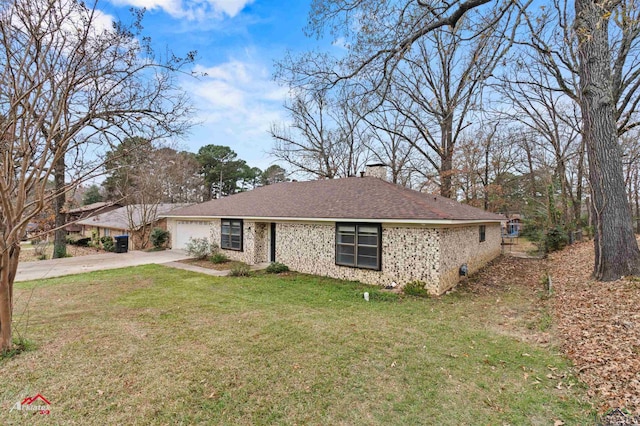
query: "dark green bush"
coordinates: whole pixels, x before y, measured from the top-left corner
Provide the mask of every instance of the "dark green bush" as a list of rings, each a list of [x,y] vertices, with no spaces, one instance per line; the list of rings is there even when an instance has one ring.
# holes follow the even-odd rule
[[[212,263],[217,264],[225,263],[229,261],[229,259],[225,254],[220,252],[215,252],[209,259]]]
[[[66,242],[71,245],[86,247],[88,246],[91,240],[91,238],[90,237],[86,237],[79,235],[68,235],[66,238]]]
[[[150,235],[150,240],[154,248],[159,249],[164,248],[169,239],[170,235],[169,231],[159,228],[154,228]]]
[[[404,286],[403,291],[405,294],[414,296],[419,297],[428,297],[430,296],[429,292],[425,289],[426,283],[421,281],[417,280],[408,283]]]
[[[288,272],[289,270],[288,266],[284,264],[277,262],[272,262],[266,269],[267,274],[268,273],[279,273]]]
[[[556,226],[547,230],[545,238],[545,247],[547,252],[552,252],[560,250],[564,248],[568,244],[569,240],[568,236],[564,229],[560,226]]]
[[[105,251],[113,252],[115,249],[115,244],[113,238],[110,236],[104,236],[100,238],[100,242],[102,243],[102,246]]]

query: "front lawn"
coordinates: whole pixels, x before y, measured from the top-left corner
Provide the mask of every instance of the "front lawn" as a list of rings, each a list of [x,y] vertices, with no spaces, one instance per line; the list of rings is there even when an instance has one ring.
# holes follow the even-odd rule
[[[490,314],[501,298],[523,300],[524,295],[515,290],[509,295],[459,293],[437,299],[401,298],[361,284],[295,274],[281,276],[262,274],[249,278],[214,277],[153,265],[17,284],[16,329],[34,342],[38,349],[0,362],[0,416],[3,424],[22,423],[28,414],[9,410],[18,400],[40,393],[51,402],[51,415],[33,415],[28,421],[45,424],[410,424],[467,425],[490,424],[583,424],[590,421],[590,405],[585,401],[585,389],[571,376],[569,366],[552,345],[524,343],[527,339],[487,323],[500,317]],[[371,302],[364,302],[362,292],[371,292]]]

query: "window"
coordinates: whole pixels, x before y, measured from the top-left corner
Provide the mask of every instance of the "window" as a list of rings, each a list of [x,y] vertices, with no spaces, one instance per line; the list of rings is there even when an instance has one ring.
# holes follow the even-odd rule
[[[104,230],[104,236],[110,236],[110,229],[106,228]]]
[[[486,225],[480,225],[479,228],[479,242],[484,242],[486,239]]]
[[[243,250],[242,240],[243,240],[243,220],[231,220],[223,219],[221,222],[221,241],[220,248],[241,251]]]
[[[338,223],[336,226],[336,264],[340,265],[368,269],[381,270],[381,225],[377,224],[356,224]]]

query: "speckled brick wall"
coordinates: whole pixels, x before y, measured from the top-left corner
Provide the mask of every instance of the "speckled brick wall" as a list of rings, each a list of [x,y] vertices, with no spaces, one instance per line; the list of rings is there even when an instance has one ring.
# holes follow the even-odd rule
[[[395,281],[399,286],[415,280],[425,281],[427,290],[434,294],[441,294],[459,283],[459,268],[464,262],[468,265],[470,274],[501,253],[500,224],[486,224],[486,241],[479,242],[479,225],[442,228],[414,225],[394,225],[384,224],[382,230],[382,271],[376,271],[335,265],[335,223],[277,223],[276,260],[285,264],[295,271],[378,285],[387,285]],[[230,259],[242,261],[251,264],[267,262],[269,257],[269,223],[243,221],[243,251],[222,250]],[[211,240],[220,245],[220,219],[214,219],[211,225]]]
[[[261,263],[269,261],[269,223],[255,222],[255,235],[254,239],[255,243],[254,256],[254,263]]]
[[[277,260],[300,272],[328,276],[341,279],[356,280],[370,284],[387,285],[393,282],[401,284],[415,280],[423,280],[434,293],[438,287],[438,275],[439,253],[438,247],[439,231],[433,228],[419,227],[396,227],[384,225],[382,233],[383,254],[381,271],[376,271],[335,265],[335,224],[299,224],[285,223],[278,224],[276,256]]]
[[[491,260],[500,255],[501,251],[501,231],[500,224],[486,224],[485,241],[479,242],[479,225],[445,228],[441,230],[442,235],[441,244],[441,263],[440,267],[441,275],[439,288],[438,292],[441,294],[455,286],[460,281],[459,271],[461,264],[467,264],[470,275],[475,272]]]

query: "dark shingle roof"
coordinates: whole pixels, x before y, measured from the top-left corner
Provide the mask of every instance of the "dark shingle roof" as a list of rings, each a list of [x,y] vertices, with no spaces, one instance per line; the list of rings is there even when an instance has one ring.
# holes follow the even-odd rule
[[[401,187],[373,177],[352,177],[339,179],[302,182],[286,182],[265,186],[249,191],[179,209],[162,216],[171,217],[225,217],[330,219],[367,220],[398,220],[421,221],[460,220],[496,221],[505,220],[504,216],[484,211],[440,196],[422,193]]]

